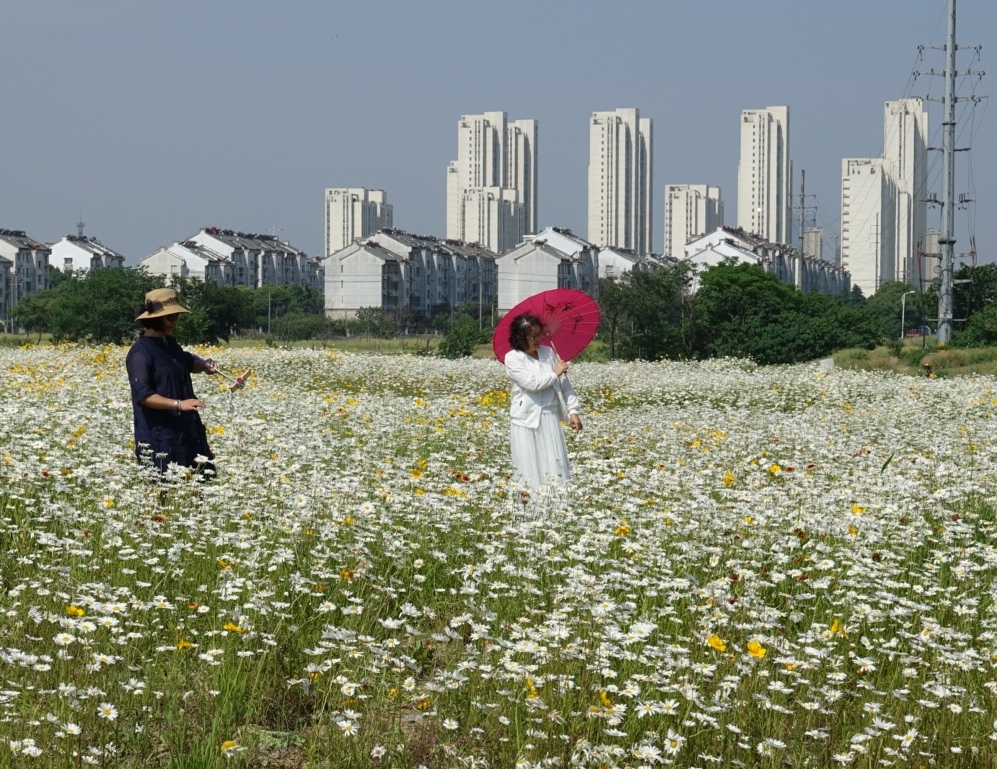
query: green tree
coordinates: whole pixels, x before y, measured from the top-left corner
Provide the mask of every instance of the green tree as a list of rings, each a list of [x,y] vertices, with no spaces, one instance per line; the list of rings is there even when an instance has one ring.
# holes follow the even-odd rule
[[[13,309],[13,313],[19,326],[24,329],[26,333],[38,333],[40,342],[41,334],[50,330],[50,320],[54,298],[54,293],[51,289],[33,294],[18,301]]]
[[[486,342],[487,338],[479,328],[477,320],[463,313],[458,313],[449,320],[444,336],[437,350],[441,356],[453,359],[470,356],[479,344]]]
[[[786,347],[795,348],[794,331],[785,326],[798,311],[799,294],[795,288],[781,283],[777,276],[753,264],[725,262],[709,268],[701,274],[696,300],[697,320],[703,352],[712,356],[750,357],[759,363],[781,363],[794,359],[795,353]]]
[[[190,311],[177,327],[176,338],[182,344],[217,344],[219,340],[228,341],[237,330],[253,324],[252,298],[246,289],[222,286],[210,281],[206,282],[196,278],[174,278],[172,285],[184,305]]]
[[[623,279],[615,280],[604,278],[599,280],[599,298],[598,302],[601,314],[600,323],[600,335],[605,338],[609,346],[610,359],[615,359],[617,355],[617,349],[621,328],[628,318],[627,307],[629,290]]]
[[[856,346],[873,347],[880,337],[877,317],[855,302],[855,295],[833,296],[816,293],[803,294],[794,287],[781,283],[776,276],[755,265],[726,263],[709,268],[701,277],[696,307],[704,353],[714,356],[749,357],[761,364],[788,363],[816,359],[839,349]]]
[[[389,312],[379,307],[365,307],[357,310],[353,325],[360,334],[381,338],[389,338],[395,334],[396,328],[394,320]]]
[[[997,304],[990,304],[975,312],[970,316],[965,329],[957,331],[953,334],[952,347],[982,347],[997,346]]]
[[[997,264],[987,264],[976,267],[965,265],[954,271],[953,276],[955,281],[968,281],[957,283],[953,286],[953,318],[970,320],[977,313],[997,303]]]
[[[296,285],[265,285],[252,291],[252,305],[255,319],[254,325],[271,333],[275,319],[290,313],[301,313],[322,314],[324,311],[322,294],[317,290],[304,286]]]
[[[63,281],[53,290],[49,328],[55,340],[81,341],[120,344],[136,335],[135,308],[143,302],[145,293],[161,285],[161,280],[135,268],[92,270],[81,276],[75,274]]]
[[[865,305],[867,312],[877,320],[878,332],[885,339],[901,339],[901,324],[903,319],[904,330],[921,325],[924,316],[925,298],[911,284],[897,281],[889,281],[882,284],[873,296],[869,297]],[[903,300],[903,294],[914,291]]]
[[[272,334],[285,342],[302,341],[317,338],[327,331],[329,325],[327,319],[322,314],[298,312],[296,311],[287,313],[274,321],[272,328]]]

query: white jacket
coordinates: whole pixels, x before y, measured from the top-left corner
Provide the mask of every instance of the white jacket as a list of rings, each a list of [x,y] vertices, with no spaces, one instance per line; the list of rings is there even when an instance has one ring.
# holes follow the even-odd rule
[[[553,369],[556,363],[556,356],[550,347],[539,346],[537,359],[520,350],[511,350],[506,356],[504,362],[506,371],[512,383],[510,414],[512,423],[533,429],[539,426],[541,412],[545,406],[556,404],[562,420],[567,420],[570,414],[579,414],[580,402],[566,374],[559,377],[555,375]]]

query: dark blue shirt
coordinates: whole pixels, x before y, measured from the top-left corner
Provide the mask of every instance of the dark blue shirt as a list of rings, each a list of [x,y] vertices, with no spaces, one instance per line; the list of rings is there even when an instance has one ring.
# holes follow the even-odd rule
[[[172,336],[152,337],[143,335],[137,339],[126,356],[126,364],[132,395],[136,455],[140,460],[144,457],[151,459],[160,470],[165,470],[169,462],[194,468],[198,455],[213,459],[206,437],[206,432],[197,410],[178,414],[172,409],[152,409],[139,403],[153,393],[175,401],[195,398],[191,377],[194,356],[182,349]]]

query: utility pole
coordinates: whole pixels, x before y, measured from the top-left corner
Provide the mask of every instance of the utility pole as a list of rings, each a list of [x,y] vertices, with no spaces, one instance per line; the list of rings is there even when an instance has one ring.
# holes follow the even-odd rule
[[[798,212],[799,222],[799,253],[804,256],[804,235],[806,230],[807,216],[807,211],[816,211],[817,205],[806,205],[805,180],[805,170],[801,170],[801,185],[799,197],[799,205],[795,208]],[[815,254],[810,254],[810,256],[818,256]],[[810,197],[815,198],[812,194]]]
[[[954,145],[956,120],[955,107],[958,101],[978,101],[978,97],[955,97],[955,77],[975,75],[982,78],[983,72],[968,70],[961,72],[956,71],[956,54],[959,47],[980,50],[980,45],[960,46],[956,45],[956,0],[947,0],[947,33],[945,46],[920,46],[919,50],[926,48],[940,48],[945,51],[945,72],[927,71],[914,74],[944,75],[943,119],[942,124],[942,193],[939,244],[941,254],[937,338],[938,344],[946,344],[951,341],[953,320],[953,284],[955,231],[954,220],[955,206],[954,175],[954,155],[957,150]]]

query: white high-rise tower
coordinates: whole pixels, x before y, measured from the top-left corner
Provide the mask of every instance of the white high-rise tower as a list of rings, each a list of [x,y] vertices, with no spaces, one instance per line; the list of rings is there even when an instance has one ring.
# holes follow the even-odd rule
[[[590,124],[590,157],[588,169],[588,240],[598,245],[632,249],[639,254],[651,253],[652,246],[652,188],[653,122],[648,118],[640,118],[638,109],[631,108],[593,113]]]
[[[719,186],[679,184],[665,186],[665,242],[664,255],[683,259],[685,245],[694,239],[713,232],[724,223],[724,209]]]
[[[383,190],[369,190],[365,188],[327,188],[325,192],[325,256],[341,250],[358,238],[365,237],[382,228],[393,226],[393,207],[386,202],[386,196]]]
[[[520,120],[509,123],[505,112],[488,112],[483,114],[462,116],[458,122],[458,159],[449,163],[447,171],[447,237],[466,242],[475,242],[497,253],[508,250],[521,242],[525,234],[535,232],[537,224],[537,120]]]
[[[895,279],[917,285],[919,280],[918,247],[924,250],[927,227],[927,172],[928,116],[919,97],[885,102],[884,117],[884,159],[890,160],[891,176],[896,187],[896,212],[894,240],[895,252]]]
[[[841,266],[850,272],[852,285],[860,288],[866,297],[873,295],[885,281],[896,280],[895,246],[896,194],[891,161],[881,158],[854,158],[842,160],[841,235]]]
[[[779,106],[755,110],[745,110],[741,112],[740,153],[738,181],[737,225],[746,231],[760,236],[771,242],[785,244],[791,243],[791,176],[789,118],[789,106]]]

